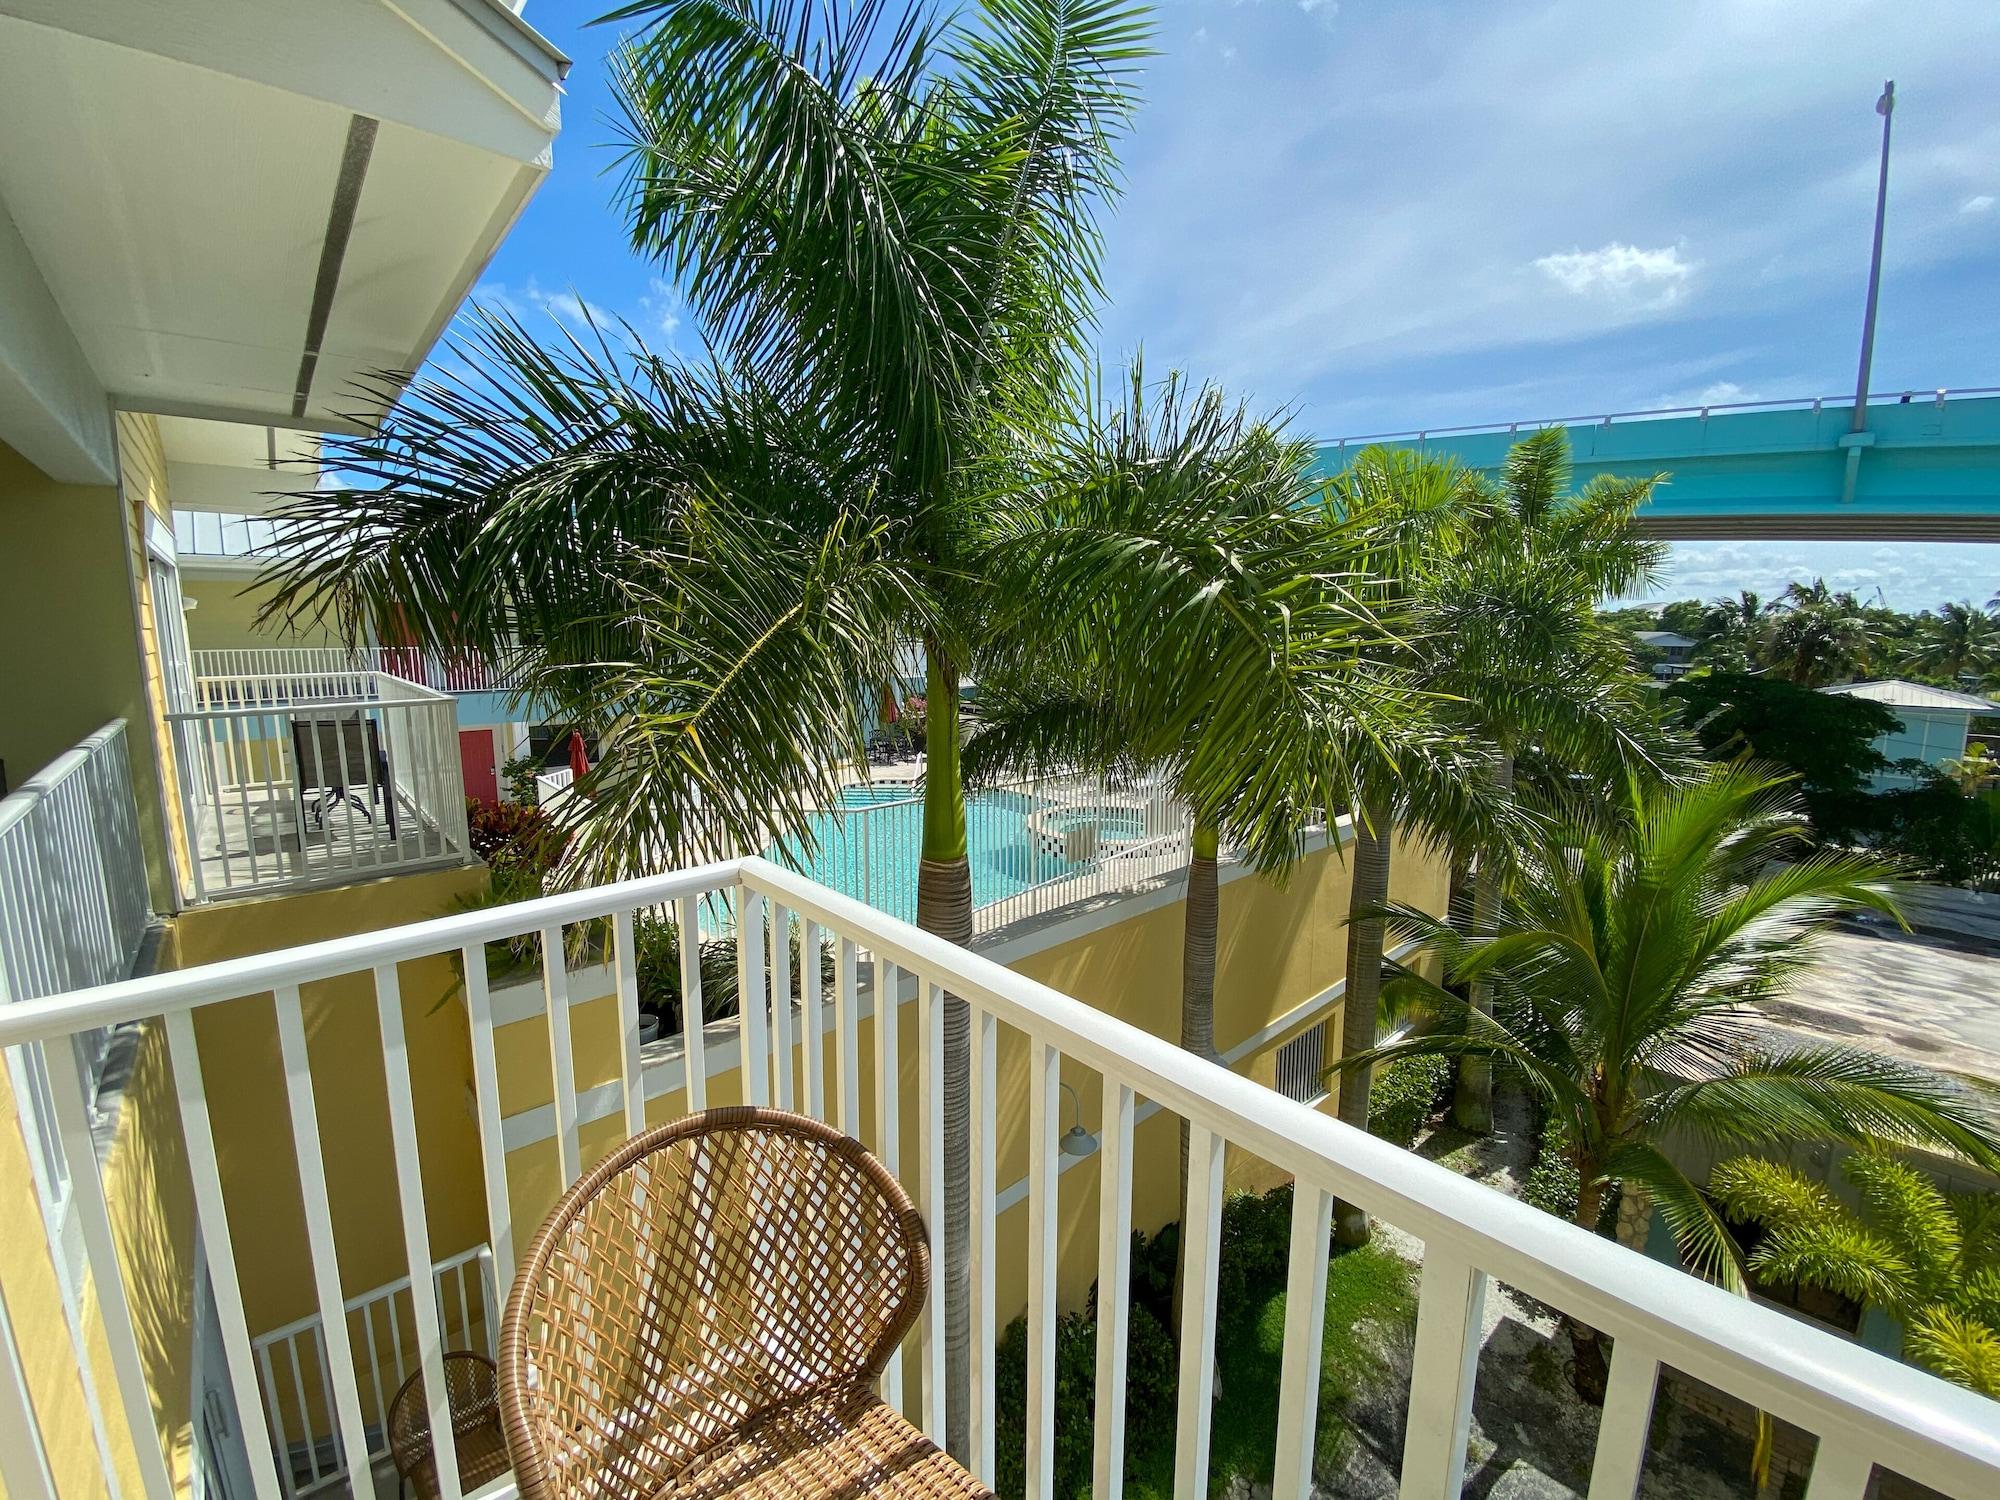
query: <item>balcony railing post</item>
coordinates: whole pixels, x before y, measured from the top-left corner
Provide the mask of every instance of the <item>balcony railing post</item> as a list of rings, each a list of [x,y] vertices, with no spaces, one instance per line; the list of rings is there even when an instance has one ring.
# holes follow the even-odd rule
[[[1175,1500],[1203,1500],[1208,1490],[1221,1216],[1225,1152],[1225,1139],[1197,1121],[1190,1121],[1188,1182],[1183,1222],[1180,1359],[1178,1377],[1178,1419],[1174,1489]]]
[[[1295,1183],[1289,1252],[1286,1317],[1272,1500],[1308,1500],[1312,1486],[1327,1287],[1332,1200],[1328,1193],[1302,1181]]]
[[[68,1043],[46,1049],[52,1101],[70,1181],[71,1202],[80,1222],[87,1260],[107,1338],[112,1373],[133,1445],[143,1488],[149,1500],[174,1500],[175,1490],[153,1413],[138,1336],[120,1266],[82,1084],[84,1060],[82,1036],[73,1033]]]
[[[1401,1500],[1447,1500],[1460,1494],[1463,1482],[1487,1276],[1443,1245],[1426,1242],[1400,1493]]]
[[[1028,1267],[1026,1417],[1026,1494],[1029,1500],[1053,1500],[1055,1454],[1056,1309],[1058,1266],[1058,1145],[1060,1110],[1060,1054],[1043,1040],[1029,1038],[1028,1119]]]
[[[1805,1500],[1863,1500],[1872,1477],[1874,1465],[1866,1453],[1835,1434],[1822,1435],[1816,1452]]]
[[[299,990],[295,985],[280,985],[274,993],[279,1040],[315,1290],[321,1319],[322,1338],[332,1379],[333,1415],[355,1500],[375,1500],[365,1427],[345,1314],[341,1278]],[[317,1475],[317,1451],[307,1431],[307,1440]],[[270,1383],[275,1417],[276,1386]],[[301,1422],[304,1426],[304,1402],[301,1388]]]
[[[1096,1425],[1094,1435],[1093,1494],[1122,1496],[1125,1431],[1133,1171],[1131,1159],[1136,1100],[1131,1087],[1107,1077],[1103,1082],[1104,1100],[1101,1110],[1098,1272],[1098,1341],[1096,1353]]]
[[[1635,1334],[1618,1339],[1613,1350],[1607,1394],[1600,1422],[1588,1500],[1635,1500],[1641,1476],[1659,1372],[1659,1361],[1648,1353]]]
[[[541,928],[539,936],[543,971],[561,1178],[565,1189],[575,1182],[581,1171],[567,966],[560,924]]]
[[[281,1490],[261,1404],[213,1134],[192,1013],[175,1012],[164,1019],[196,1206],[198,1231],[214,1299],[240,1435],[244,1443],[258,1500],[278,1500]]]
[[[483,943],[473,943],[458,950],[464,979],[490,1245],[501,1276],[510,1282],[516,1265],[512,1245],[511,1206],[505,1166],[506,1149],[500,1107],[493,1017]]]
[[[456,1431],[443,1366],[443,1339],[432,1266],[411,1075],[397,971],[394,964],[376,965],[373,974],[387,1086],[393,1152],[405,1250],[409,1269],[416,1336],[432,1433],[448,1433]],[[463,1500],[455,1441],[433,1444],[436,1480],[442,1500]],[[559,943],[555,962],[562,962]]]

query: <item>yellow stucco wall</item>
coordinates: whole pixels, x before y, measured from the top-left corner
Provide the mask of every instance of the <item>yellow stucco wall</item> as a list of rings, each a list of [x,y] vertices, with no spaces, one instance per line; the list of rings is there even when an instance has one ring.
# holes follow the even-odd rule
[[[152,712],[142,680],[132,579],[130,517],[114,488],[65,485],[51,481],[10,448],[0,446],[0,635],[12,648],[0,653],[0,750],[11,786],[18,784],[114,718],[124,718],[142,835],[157,908],[171,909],[159,771],[151,736]]]
[[[188,869],[190,842],[179,794],[161,799],[157,789],[175,787],[174,741],[166,723],[166,681],[160,669],[159,609],[180,609],[180,600],[156,600],[146,557],[146,532],[150,521],[172,531],[174,512],[166,484],[166,450],[160,446],[160,424],[142,412],[119,412],[118,417],[118,473],[132,580],[130,610],[138,631],[138,668],[150,734],[139,734],[138,741],[152,740],[149,773],[154,795],[141,801],[140,816],[151,819],[157,831],[148,838],[148,857],[154,882],[154,906],[163,912],[181,904],[169,896],[173,868]],[[172,863],[165,856],[172,847]]]
[[[238,648],[336,647],[344,644],[332,630],[322,627],[294,632],[274,624],[256,625],[256,614],[267,594],[256,587],[254,574],[196,576],[191,570],[182,572],[183,594],[196,603],[186,616],[186,627],[192,650]],[[193,569],[199,565],[183,562],[184,569]]]
[[[102,1481],[85,1392],[61,1304],[58,1277],[41,1228],[41,1209],[22,1132],[9,1070],[0,1067],[0,1213],[10,1227],[0,1238],[0,1284],[61,1500],[96,1500],[107,1493]],[[124,1466],[136,1483],[136,1469]],[[129,1441],[122,1446],[129,1462]]]

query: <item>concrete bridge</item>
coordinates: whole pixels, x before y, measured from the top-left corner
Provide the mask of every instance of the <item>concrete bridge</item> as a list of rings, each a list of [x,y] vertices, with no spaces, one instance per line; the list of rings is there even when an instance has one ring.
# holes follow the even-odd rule
[[[1864,430],[1852,433],[1853,397],[1746,403],[1359,436],[1320,446],[1318,463],[1324,473],[1339,472],[1360,449],[1376,443],[1448,454],[1471,468],[1496,474],[1512,442],[1542,426],[1568,430],[1578,485],[1599,474],[1668,477],[1641,517],[1655,533],[1673,539],[1730,538],[1958,540],[2000,541],[2000,388],[1879,395],[1867,402]]]

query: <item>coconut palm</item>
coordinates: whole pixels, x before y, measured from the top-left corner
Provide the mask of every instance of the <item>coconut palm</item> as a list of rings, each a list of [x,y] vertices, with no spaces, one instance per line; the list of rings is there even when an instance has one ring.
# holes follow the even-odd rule
[[[1940,1076],[1848,1046],[1776,1043],[1759,1023],[1757,1004],[1781,997],[1817,958],[1816,936],[1838,913],[1863,908],[1897,916],[1890,869],[1868,855],[1825,853],[1779,862],[1804,850],[1804,812],[1783,780],[1740,766],[1716,766],[1687,784],[1628,790],[1622,829],[1552,827],[1521,852],[1520,875],[1492,935],[1467,935],[1440,918],[1395,907],[1394,930],[1423,940],[1454,980],[1492,982],[1497,1000],[1490,1016],[1404,965],[1388,987],[1396,1003],[1422,1002],[1452,1024],[1363,1054],[1372,1063],[1419,1055],[1478,1057],[1508,1066],[1540,1100],[1579,1177],[1576,1223],[1595,1232],[1607,1194],[1618,1184],[1658,1206],[1689,1265],[1741,1291],[1744,1280],[1728,1228],[1661,1146],[1668,1133],[1682,1132],[1724,1150],[1766,1150],[1813,1140],[1921,1145],[1991,1164],[2000,1161],[2000,1132],[1983,1103]],[[1601,1396],[1605,1362],[1594,1331],[1572,1325],[1580,1393]]]
[[[1734,596],[1717,596],[1704,608],[1697,633],[1701,640],[1696,655],[1719,670],[1745,670],[1760,651],[1763,636],[1769,624],[1770,605],[1755,591],[1741,590]]]
[[[893,640],[920,639],[926,655],[928,747],[917,919],[942,937],[970,938],[970,881],[958,760],[960,674],[982,645],[987,593],[969,561],[982,507],[1005,502],[1009,447],[1043,425],[1089,334],[1098,290],[1096,212],[1115,187],[1114,146],[1134,107],[1133,71],[1145,48],[1145,11],[1122,0],[990,0],[964,14],[886,0],[647,0],[606,18],[636,28],[613,54],[631,238],[682,290],[715,362],[692,374],[638,351],[573,345],[546,356],[513,330],[485,334],[371,437],[333,453],[363,483],[294,500],[295,540],[311,549],[280,609],[327,587],[428,644],[525,655],[533,685],[565,711],[615,729],[577,804],[586,871],[720,847],[759,847],[772,828],[793,832],[861,742],[854,688],[888,681]],[[949,1446],[965,1451],[967,1370],[967,1011],[955,998],[945,1013],[945,1252],[939,1291],[949,1338]]]
[[[1810,585],[1792,584],[1772,607],[1774,617],[1764,639],[1765,662],[1798,686],[1817,687],[1848,680],[1867,667],[1874,642],[1873,633],[1853,593],[1831,590],[1822,578]]]
[[[1568,440],[1562,429],[1544,429],[1513,445],[1492,502],[1462,545],[1433,560],[1424,589],[1429,628],[1451,645],[1438,654],[1427,685],[1462,702],[1466,727],[1491,748],[1491,777],[1502,798],[1513,796],[1516,756],[1530,744],[1561,762],[1592,765],[1611,774],[1649,758],[1634,728],[1641,723],[1637,680],[1623,636],[1598,615],[1598,602],[1650,582],[1664,556],[1664,544],[1640,535],[1634,519],[1658,480],[1602,477],[1571,493]],[[1465,1130],[1491,1129],[1493,1084],[1483,1057],[1468,1055],[1460,1063],[1453,1105],[1454,1119]],[[1504,845],[1481,848],[1474,879],[1473,932],[1490,933],[1499,911],[1508,860]],[[1481,979],[1470,996],[1477,1009],[1491,1005],[1490,990]]]
[[[1730,1221],[1755,1223],[1767,1231],[1748,1257],[1747,1268],[1768,1281],[1823,1288],[1855,1302],[1881,1308],[1901,1321],[1905,1353],[1945,1378],[2000,1400],[2000,1193],[1945,1194],[1926,1174],[1886,1153],[1874,1151],[1850,1155],[1841,1168],[1859,1194],[1859,1211],[1841,1202],[1823,1185],[1786,1166],[1749,1156],[1722,1163],[1711,1176],[1710,1191]]]
[[[1037,459],[1034,503],[997,515],[988,564],[1002,594],[1030,604],[1006,617],[1007,652],[982,680],[981,727],[967,754],[980,775],[1081,765],[1156,773],[1187,803],[1193,820],[1184,912],[1180,1045],[1213,1062],[1219,853],[1226,844],[1264,874],[1281,874],[1301,855],[1305,831],[1347,800],[1357,744],[1407,735],[1411,703],[1378,668],[1391,637],[1372,606],[1381,586],[1364,574],[1360,529],[1329,526],[1319,512],[1312,446],[1252,420],[1211,388],[1192,392],[1176,377],[1150,392],[1135,368],[1124,403],[1104,415],[1081,414]],[[1182,1124],[1183,1185],[1189,1140]]]
[[[1979,680],[2000,664],[2000,627],[1990,615],[1967,602],[1947,601],[1934,612],[1920,617],[1918,635],[1905,661],[1915,672],[1941,679],[1956,689],[1967,679]]]

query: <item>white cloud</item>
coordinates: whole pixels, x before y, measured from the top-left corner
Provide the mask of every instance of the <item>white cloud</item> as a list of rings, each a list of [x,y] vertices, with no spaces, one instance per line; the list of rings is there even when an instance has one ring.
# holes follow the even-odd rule
[[[1980,194],[1968,198],[1960,207],[1960,213],[1970,215],[1988,212],[1994,207],[1996,199],[1992,194]]]
[[[518,285],[501,282],[482,283],[475,288],[473,299],[500,307],[518,319],[526,321],[533,315],[545,315],[578,329],[588,329],[592,323],[605,332],[616,332],[619,320],[616,314],[597,304],[585,300],[572,289],[547,290],[531,275],[526,282]]]
[[[1540,256],[1532,264],[1560,288],[1577,295],[1661,308],[1673,305],[1683,296],[1696,265],[1685,259],[1678,244],[1650,250],[1618,241],[1590,251],[1577,250]]]
[[[1340,8],[1338,0],[1297,0],[1298,10],[1310,15],[1323,10],[1329,17],[1338,13]]]
[[[683,308],[677,293],[671,284],[661,277],[655,276],[649,279],[648,292],[640,297],[642,333],[650,337],[656,335],[671,345],[681,324]]]

